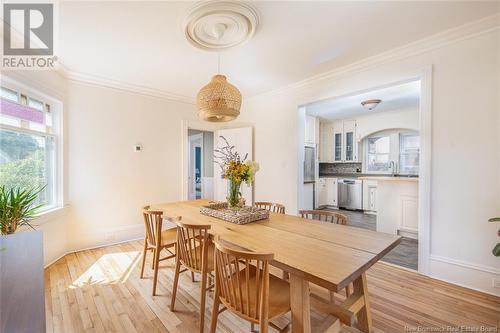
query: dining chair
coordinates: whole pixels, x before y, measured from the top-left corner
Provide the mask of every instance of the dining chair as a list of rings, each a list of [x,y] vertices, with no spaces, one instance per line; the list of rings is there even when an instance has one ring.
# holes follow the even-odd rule
[[[163,215],[163,211],[158,211],[150,210],[150,206],[145,206],[143,209],[143,213],[145,228],[145,233],[142,263],[140,278],[144,278],[144,270],[147,252],[152,250],[153,254],[152,268],[154,272],[152,295],[155,297],[158,277],[159,262],[165,260],[170,259],[175,257],[175,254],[170,251],[171,248],[175,247],[176,239],[176,229],[173,228],[162,231]],[[163,249],[165,249],[171,254],[161,259],[160,254]]]
[[[200,317],[200,333],[204,331],[205,308],[206,300],[206,293],[214,287],[211,278],[207,287],[207,279],[210,272],[214,271],[214,246],[209,237],[208,230],[212,227],[209,225],[187,224],[178,220],[174,222],[177,224],[176,257],[175,274],[173,284],[171,304],[171,311],[174,311],[179,277],[180,273],[189,270],[192,274],[200,272],[202,277],[201,282]],[[181,265],[185,267],[184,270],[181,270]]]
[[[336,212],[324,210],[300,210],[299,213],[302,218],[309,219],[317,220],[336,224],[347,225],[347,221],[348,219],[346,215]]]
[[[268,210],[268,211],[281,214],[285,214],[285,206],[281,204],[277,203],[267,202],[255,202],[254,205],[256,207]]]
[[[346,215],[336,212],[332,211],[320,210],[299,210],[299,213],[303,219],[311,219],[331,223],[342,225],[347,225],[348,219]],[[345,289],[345,294],[348,298],[352,290],[352,288],[349,284]],[[329,291],[330,297],[330,302],[334,302],[335,297],[333,291]]]
[[[273,254],[249,252],[226,246],[227,242],[222,241],[218,235],[215,240],[215,274],[216,280],[210,332],[215,333],[219,313],[225,310],[229,310],[241,318],[250,322],[253,333],[255,324],[259,324],[259,332],[267,333],[269,325],[282,333],[288,332],[290,325],[280,328],[271,321],[290,311],[290,287],[288,282],[269,274],[269,261],[273,259]],[[219,310],[221,302],[224,308]]]

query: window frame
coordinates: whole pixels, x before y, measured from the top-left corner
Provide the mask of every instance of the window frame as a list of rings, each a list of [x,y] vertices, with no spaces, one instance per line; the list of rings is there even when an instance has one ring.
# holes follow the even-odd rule
[[[420,134],[417,130],[407,129],[392,129],[388,130],[384,130],[373,133],[367,136],[363,140],[363,147],[364,151],[363,156],[363,172],[367,174],[389,175],[393,174],[391,170],[385,171],[368,171],[369,139],[372,138],[389,137],[390,142],[389,161],[394,161],[396,170],[394,173],[404,175],[415,175],[415,174],[400,174],[400,168],[401,156],[400,145],[401,135],[410,134],[414,135],[418,135],[420,140]],[[420,147],[419,149],[419,156],[420,154]],[[420,164],[419,167],[420,170]]]
[[[26,105],[20,102],[20,96],[23,95],[27,97],[29,103],[29,98],[42,102],[44,106],[49,104],[52,120],[51,133],[39,131],[33,129],[14,126],[0,122],[0,128],[7,131],[15,132],[44,137],[46,140],[53,139],[53,166],[49,176],[53,185],[53,194],[51,192],[52,202],[42,207],[38,213],[41,215],[64,207],[65,203],[64,196],[64,186],[63,181],[64,177],[63,146],[63,103],[59,100],[18,82],[7,77],[3,77],[0,83],[1,87],[17,92],[18,96],[17,104]]]

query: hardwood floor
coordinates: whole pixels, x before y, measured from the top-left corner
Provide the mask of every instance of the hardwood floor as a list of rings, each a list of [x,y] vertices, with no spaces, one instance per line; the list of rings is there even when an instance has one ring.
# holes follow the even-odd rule
[[[174,267],[174,260],[162,261],[158,282],[157,296],[151,296],[152,286],[151,254],[148,258],[144,279],[139,279],[142,240],[112,246],[69,254],[45,270],[45,294],[47,325],[47,332],[194,332],[198,330],[199,282],[192,283],[190,273],[181,273],[175,313],[169,310]],[[463,325],[471,327],[498,327],[500,319],[500,298],[425,277],[412,272],[379,262],[368,271],[368,282],[371,299],[374,333],[387,333],[408,332],[412,329],[454,327]],[[226,311],[219,315],[218,332],[251,332],[248,323]],[[333,321],[332,317],[312,311],[312,332],[324,332]],[[207,303],[206,332],[208,332],[212,299],[211,294]],[[276,323],[282,328],[289,318]]]

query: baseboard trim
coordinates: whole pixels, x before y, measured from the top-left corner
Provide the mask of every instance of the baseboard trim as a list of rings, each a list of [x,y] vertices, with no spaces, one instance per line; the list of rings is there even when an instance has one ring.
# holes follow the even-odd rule
[[[143,237],[138,237],[140,238],[136,238],[109,243],[94,246],[68,251],[64,253],[52,261],[45,265],[44,264],[44,269],[45,269],[52,265],[67,255],[73,253],[90,250],[101,248],[109,246],[117,245],[143,239]]]
[[[498,269],[491,267],[483,265],[477,264],[472,263],[455,259],[447,257],[435,255],[431,255],[429,260],[432,260],[444,263],[462,267],[466,268],[494,274],[499,274],[500,276],[500,269]]]

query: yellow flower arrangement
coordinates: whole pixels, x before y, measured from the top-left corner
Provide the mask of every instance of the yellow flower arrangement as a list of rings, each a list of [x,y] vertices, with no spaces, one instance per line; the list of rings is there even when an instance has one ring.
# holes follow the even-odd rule
[[[238,153],[234,151],[235,146],[231,146],[225,138],[221,135],[221,139],[224,140],[226,145],[220,148],[214,150],[215,154],[215,162],[219,164],[223,178],[229,180],[228,198],[228,202],[231,207],[233,207],[239,204],[241,194],[239,190],[242,182],[245,182],[249,187],[255,179],[255,174],[259,169],[258,163],[251,161],[246,161],[248,154],[242,159]]]

